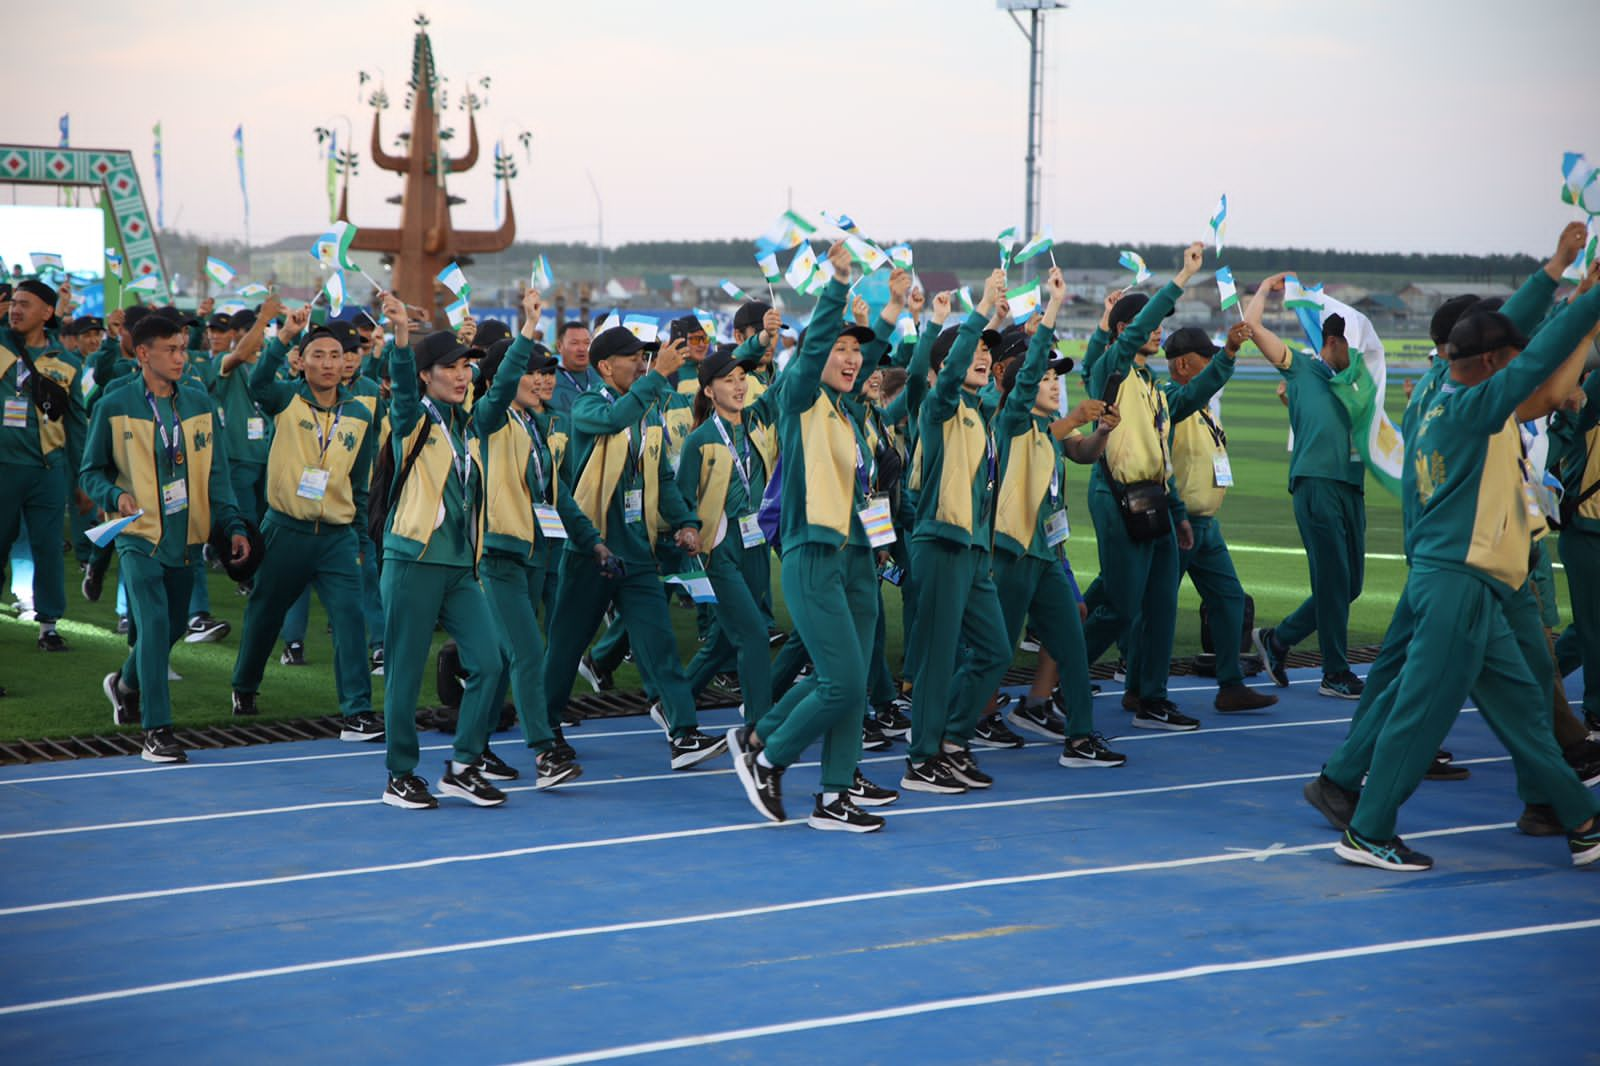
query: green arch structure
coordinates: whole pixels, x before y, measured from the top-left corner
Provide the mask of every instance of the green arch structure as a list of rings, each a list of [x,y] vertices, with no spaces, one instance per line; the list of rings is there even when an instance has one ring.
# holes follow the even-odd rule
[[[153,275],[158,279],[162,293],[171,298],[170,285],[131,151],[127,150],[53,147],[0,144],[0,182],[40,185],[98,187],[102,192],[101,201],[106,247],[118,251],[125,261],[121,274],[107,266],[105,272],[105,298],[107,308],[120,306],[124,281]]]

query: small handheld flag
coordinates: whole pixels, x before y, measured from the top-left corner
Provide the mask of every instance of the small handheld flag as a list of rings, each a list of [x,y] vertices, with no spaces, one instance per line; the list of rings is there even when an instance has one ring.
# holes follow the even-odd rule
[[[719,283],[722,291],[732,299],[741,302],[748,302],[752,299],[746,292],[730,280],[725,278]]]
[[[788,250],[799,246],[816,230],[816,226],[801,216],[791,210],[784,213],[771,227],[756,240],[757,248],[775,250]]]
[[[756,254],[755,259],[759,268],[769,284],[774,284],[782,279],[783,273],[779,266],[775,252],[766,251]]]
[[[964,286],[956,291],[956,303],[962,310],[970,314],[976,309],[970,293],[969,287]]]
[[[1019,263],[1024,262],[1042,254],[1051,254],[1053,259],[1053,234],[1048,228],[1043,232],[1036,235],[1024,244],[1013,257],[1012,262]]]
[[[266,285],[258,283],[250,283],[240,287],[237,291],[237,295],[247,298],[263,297],[270,293],[270,289]]]
[[[858,236],[850,235],[843,240],[853,259],[861,266],[863,274],[869,274],[890,262],[889,257],[872,243]]]
[[[122,256],[114,249],[108,247],[105,251],[105,258],[107,266],[113,270],[120,272],[124,260]]]
[[[62,256],[58,253],[38,252],[31,252],[30,257],[35,273],[40,274],[53,270],[65,273],[65,264]]]
[[[821,283],[813,284],[821,269],[821,265],[808,243],[802,243],[799,250],[792,259],[784,275],[785,281],[798,293],[805,295],[821,288]]]
[[[1125,269],[1133,271],[1135,275],[1132,285],[1141,285],[1151,277],[1151,273],[1142,257],[1131,250],[1123,250],[1119,257],[1119,264]]]
[[[115,517],[85,531],[85,535],[95,546],[103,548],[111,544],[117,535],[143,515],[144,511],[140,509],[131,515]]]
[[[336,318],[343,310],[346,294],[343,272],[336,270],[328,276],[324,289],[328,297],[330,313]]]
[[[357,233],[357,227],[345,221],[336,221],[331,228],[315,240],[310,250],[312,256],[325,266],[337,267],[346,270],[360,270],[350,256],[350,247]]]
[[[1004,228],[995,238],[999,248],[1000,269],[1008,270],[1012,262],[1011,253],[1012,246],[1016,239],[1016,226]]]
[[[206,274],[220,287],[225,288],[230,285],[236,276],[236,272],[226,262],[214,257],[208,257],[205,266]]]
[[[913,251],[910,245],[905,243],[901,243],[892,246],[887,250],[887,254],[894,265],[909,272],[913,270]]]
[[[445,311],[451,328],[459,328],[469,313],[468,299],[463,296],[446,306]]]
[[[1221,299],[1220,310],[1225,311],[1231,308],[1238,307],[1239,303],[1236,287],[1230,268],[1223,266],[1216,269],[1215,278]],[[1243,321],[1243,311],[1241,307],[1239,314]]]
[[[607,330],[621,326],[621,320],[617,310],[613,308],[595,330],[596,335],[603,333]]]
[[[537,291],[543,291],[550,288],[554,285],[553,274],[548,257],[542,253],[533,264],[530,274],[529,286]]]
[[[462,270],[456,263],[452,262],[437,274],[437,279],[445,288],[458,297],[470,296],[471,288]]]
[[[1012,319],[1020,324],[1037,311],[1041,302],[1041,288],[1037,279],[1027,284],[1008,291],[1006,295]]]
[[[655,317],[642,314],[629,314],[623,318],[621,324],[640,341],[647,344],[656,341],[659,336],[659,322]]]
[[[675,584],[681,586],[690,596],[695,603],[713,604],[717,601],[711,582],[704,571],[700,570],[665,576],[662,580],[667,584]]]
[[[1563,157],[1562,165],[1563,185],[1561,191],[1562,202],[1579,207],[1591,215],[1600,213],[1600,177],[1583,153],[1566,152]]]
[[[126,291],[153,293],[158,292],[161,286],[159,278],[152,273],[140,277],[128,283],[124,287]]]
[[[1227,197],[1224,193],[1220,198],[1216,210],[1208,223],[1213,232],[1216,252],[1220,256],[1222,252],[1227,225]]]
[[[709,311],[696,307],[692,312],[704,331],[709,342],[715,343],[718,338],[718,323],[716,317]]]

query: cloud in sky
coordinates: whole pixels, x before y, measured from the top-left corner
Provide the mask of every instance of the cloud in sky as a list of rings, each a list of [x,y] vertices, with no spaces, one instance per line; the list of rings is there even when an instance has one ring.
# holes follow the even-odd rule
[[[1570,212],[1556,198],[1563,150],[1600,151],[1592,45],[1600,28],[1600,5],[1532,0],[1513,6],[1487,0],[1306,4],[1250,0],[1081,0],[1047,18],[1043,214],[1059,238],[1118,242],[1198,240],[1219,191],[1230,194],[1230,242],[1395,251],[1547,251]],[[593,240],[596,210],[586,171],[603,195],[606,241],[753,236],[787,205],[849,212],[876,236],[980,238],[1022,221],[1027,55],[1025,40],[990,0],[677,0],[471,0],[429,10],[435,56],[456,97],[468,77],[492,76],[480,166],[452,180],[458,227],[492,226],[490,143],[504,136],[522,171],[512,190],[524,239]],[[130,6],[96,0],[69,13],[28,4],[8,14],[8,82],[13,86],[0,140],[53,145],[59,113],[71,112],[74,145],[133,148],[151,196],[150,126],[163,122],[168,224],[216,237],[244,235],[230,133],[245,125],[254,240],[312,231],[327,219],[315,126],[352,124],[363,165],[352,186],[352,217],[362,225],[394,225],[400,180],[370,163],[371,110],[357,99],[357,71],[382,72],[393,104],[384,115],[386,148],[403,125],[414,10],[375,0],[205,6],[161,0]],[[514,139],[524,128],[534,134],[531,165]]]

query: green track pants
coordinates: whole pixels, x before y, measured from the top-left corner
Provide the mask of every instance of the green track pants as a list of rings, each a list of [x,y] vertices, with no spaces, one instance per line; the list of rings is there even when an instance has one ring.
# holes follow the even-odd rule
[[[1569,528],[1560,533],[1559,549],[1568,582],[1573,624],[1561,635],[1556,648],[1561,674],[1566,675],[1581,665],[1583,669],[1584,687],[1582,705],[1585,715],[1592,721],[1600,721],[1600,534]]]
[[[353,526],[329,527],[314,534],[273,522],[270,517],[261,525],[265,554],[255,575],[247,604],[232,683],[236,692],[259,693],[266,663],[274,651],[287,612],[300,596],[314,587],[329,616],[333,634],[335,684],[342,716],[349,717],[372,710],[371,679],[367,654],[366,625],[362,611],[362,573],[358,562],[359,538]]]
[[[1166,699],[1168,673],[1175,632],[1178,585],[1178,554],[1175,536],[1171,533],[1150,542],[1136,542],[1130,539],[1112,491],[1096,484],[1087,495],[1095,530],[1101,570],[1098,583],[1104,595],[1094,596],[1094,585],[1086,593],[1086,602],[1094,602],[1084,627],[1087,659],[1092,664],[1115,643],[1122,645],[1130,665],[1138,662],[1138,674],[1129,670],[1127,688],[1146,700]]]
[[[1358,487],[1324,478],[1308,477],[1297,480],[1292,493],[1294,515],[1308,559],[1311,596],[1273,629],[1275,638],[1289,648],[1316,632],[1325,677],[1348,671],[1348,623],[1351,604],[1361,595],[1364,576],[1366,517],[1364,496]]]
[[[685,669],[691,693],[701,693],[716,674],[734,666],[737,671],[744,702],[745,724],[755,725],[771,707],[772,665],[766,618],[760,603],[770,586],[770,548],[765,543],[749,548],[744,547],[735,528],[729,534],[710,554],[705,568],[718,602],[713,605],[714,620],[701,647]]]
[[[544,686],[545,645],[536,621],[535,609],[546,580],[542,566],[503,556],[486,553],[480,565],[483,587],[495,625],[505,666],[493,688],[490,707],[502,707],[509,687],[527,746],[542,752],[553,746],[554,738]]]
[[[940,754],[945,739],[965,746],[973,734],[981,711],[1002,680],[1016,644],[1006,641],[1004,617],[992,575],[991,554],[985,550],[926,539],[911,542],[913,565],[925,578],[919,583],[916,623],[907,640],[916,650],[917,671],[913,686],[912,730],[908,750],[909,759],[918,763]]]
[[[1523,802],[1553,805],[1562,824],[1571,829],[1600,811],[1600,804],[1563,760],[1551,733],[1549,700],[1543,698],[1500,602],[1487,582],[1464,572],[1414,565],[1406,590],[1415,620],[1404,669],[1368,714],[1380,722],[1367,779],[1350,826],[1368,839],[1387,840],[1394,837],[1398,809],[1417,787],[1470,693],[1486,721],[1511,755]]]
[[[482,588],[470,568],[436,565],[392,558],[384,560],[381,572],[382,597],[386,606],[385,649],[385,726],[388,770],[393,777],[412,772],[417,767],[419,754],[415,715],[436,621],[442,622],[446,632],[455,640],[465,677],[452,759],[469,764],[483,754],[492,725],[499,717],[493,689],[504,665],[494,620]]]
[[[166,567],[151,557],[132,550],[119,551],[119,572],[127,590],[130,622],[128,636],[130,652],[122,668],[122,682],[125,687],[141,692],[141,723],[146,730],[172,724],[172,716],[168,671],[172,647],[183,638],[187,629],[187,611],[193,576],[190,566]]]
[[[1059,669],[1059,687],[1066,704],[1067,731],[1070,738],[1086,737],[1093,732],[1092,697],[1083,629],[1073,588],[1060,562],[996,551],[994,558],[994,577],[1005,622],[1005,633],[1009,647],[1015,647],[1021,636],[1025,619],[1031,619],[1033,630]]]
[[[852,785],[860,757],[867,679],[867,659],[872,648],[877,582],[872,550],[850,545],[837,549],[822,544],[801,544],[789,548],[782,557],[781,576],[787,606],[814,666],[812,674],[793,685],[756,727],[769,762],[783,768],[795,762],[809,745],[821,738],[821,790],[845,791]]]
[[[33,601],[39,622],[53,622],[63,618],[66,608],[64,557],[62,546],[62,531],[68,493],[68,479],[64,464],[54,467],[0,463],[0,568],[10,556],[12,543],[22,534],[24,522],[34,564]]]

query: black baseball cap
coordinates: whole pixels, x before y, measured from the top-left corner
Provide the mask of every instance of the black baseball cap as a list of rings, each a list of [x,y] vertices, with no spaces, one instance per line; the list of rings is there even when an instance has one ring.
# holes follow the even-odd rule
[[[327,324],[310,326],[301,336],[298,343],[299,350],[304,353],[313,342],[322,339],[331,339],[340,346],[341,350],[345,350],[345,341],[333,327],[332,323]]]
[[[641,342],[627,327],[615,326],[600,332],[591,342],[589,352],[591,360],[607,359],[612,357],[633,355],[642,352],[653,352],[660,348],[659,342]]]
[[[1451,329],[1448,339],[1450,350],[1449,357],[1453,360],[1468,358],[1508,347],[1520,350],[1526,347],[1528,339],[1506,315],[1497,311],[1476,311],[1462,316]]]
[[[503,338],[493,343],[487,350],[479,365],[481,382],[487,383],[492,382],[513,342],[511,338]],[[559,361],[547,347],[535,341],[524,374],[554,371]]]
[[[698,369],[698,381],[703,387],[715,379],[728,375],[735,367],[742,367],[747,373],[755,369],[760,360],[755,357],[740,360],[734,358],[735,346],[731,344],[722,344],[716,346],[701,362]]]
[[[1130,293],[1123,296],[1114,304],[1108,317],[1109,331],[1115,336],[1119,326],[1134,319],[1149,301],[1150,297],[1143,293]],[[1170,317],[1176,308],[1169,310],[1165,317]]]
[[[95,316],[80,316],[74,320],[75,333],[80,335],[86,332],[106,329],[103,320]]]
[[[324,328],[336,338],[345,352],[354,352],[359,350],[361,340],[353,324],[346,321],[334,320],[327,323]]]
[[[930,359],[930,369],[938,371],[948,355],[959,332],[959,327],[950,327],[941,332],[934,342]],[[1000,356],[1004,343],[1002,335],[999,331],[985,329],[979,337],[991,355],[992,359]]]
[[[249,553],[244,561],[236,564],[232,560],[231,536],[223,522],[214,522],[208,539],[214,557],[220,560],[230,580],[241,583],[251,581],[266,553],[264,539],[257,525],[246,518],[242,519],[244,526],[244,535],[249,543]]]
[[[243,331],[249,330],[255,323],[257,319],[257,311],[247,308],[236,312],[231,317],[232,328]]]
[[[1002,386],[1005,391],[1009,392],[1015,385],[1016,380],[1026,360],[1017,358],[1007,365],[1002,375]],[[1051,359],[1047,364],[1046,369],[1055,371],[1059,377],[1071,372],[1075,364],[1073,359],[1064,356]]]
[[[206,324],[208,329],[212,329],[222,331],[232,330],[234,327],[233,320],[228,314],[221,312],[214,312],[209,318]]]
[[[1447,300],[1436,309],[1430,321],[1430,338],[1437,348],[1443,348],[1446,343],[1454,326],[1470,307],[1479,302],[1480,298],[1474,294],[1463,294]]]
[[[439,330],[427,334],[415,347],[416,368],[419,372],[440,365],[449,365],[461,359],[483,355],[482,350],[461,343],[452,330]]]
[[[1163,346],[1166,355],[1169,359],[1188,354],[1196,354],[1209,359],[1220,350],[1213,342],[1205,330],[1194,326],[1185,326],[1174,331],[1167,337]]]
[[[490,319],[485,321],[480,325],[474,338],[474,344],[488,351],[494,344],[503,339],[509,339],[513,333],[510,328],[505,322],[495,319]]]
[[[760,329],[765,314],[772,309],[770,304],[758,300],[754,300],[745,303],[739,307],[734,316],[733,323],[733,329]]]
[[[153,312],[147,305],[136,304],[125,309],[123,321],[123,328],[131,335],[136,326]]]
[[[695,316],[691,314],[673,319],[669,325],[669,340],[687,339],[693,335],[706,333],[703,323]],[[708,335],[707,340],[711,339]]]

